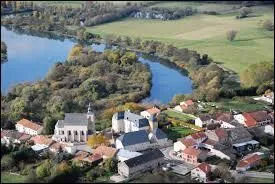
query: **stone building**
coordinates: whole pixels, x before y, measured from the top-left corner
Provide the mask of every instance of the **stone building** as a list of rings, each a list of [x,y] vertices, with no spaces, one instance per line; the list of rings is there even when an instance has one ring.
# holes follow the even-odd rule
[[[125,132],[125,133],[137,131],[142,130],[149,130],[150,128],[148,119],[140,115],[129,112],[131,111],[126,111],[124,112],[118,112],[113,115],[112,120],[112,130],[116,133],[121,133]]]
[[[91,110],[90,103],[89,105],[88,112],[86,113],[65,113],[65,117],[64,120],[58,120],[55,126],[55,132],[54,130],[53,140],[65,142],[86,142],[87,140],[88,130],[88,126],[91,125],[91,131],[95,131],[95,119],[94,114]]]
[[[23,118],[24,119],[22,119],[16,123],[15,127],[17,131],[21,133],[25,133],[31,135],[37,135],[41,133],[43,129],[43,127],[42,126],[38,124]]]
[[[164,162],[164,156],[162,152],[158,149],[154,149],[145,153],[142,155],[126,160],[122,162],[118,163],[118,173],[122,176],[129,178],[133,177],[138,176],[143,173],[147,171],[151,170],[158,167],[159,166]]]

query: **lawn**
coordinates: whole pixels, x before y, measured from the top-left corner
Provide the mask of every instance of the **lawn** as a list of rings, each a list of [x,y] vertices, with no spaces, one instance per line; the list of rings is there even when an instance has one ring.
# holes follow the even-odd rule
[[[230,13],[222,15],[210,15],[200,14],[183,18],[184,19],[166,21],[158,20],[150,20],[127,18],[122,20],[87,28],[88,31],[102,35],[107,34],[112,34],[124,36],[139,37],[142,39],[149,39],[158,40],[167,43],[171,43],[180,48],[189,48],[197,51],[202,54],[207,54],[217,62],[222,64],[227,68],[239,73],[245,69],[248,65],[263,61],[268,61],[273,62],[274,58],[274,31],[266,31],[261,28],[261,22],[268,19],[274,20],[274,10],[273,6],[259,6],[254,9],[253,17],[245,18],[240,20],[235,18],[238,13]],[[226,39],[226,32],[232,29],[237,30],[238,33],[234,41],[231,42]],[[167,6],[171,3],[161,3],[161,6]],[[207,6],[215,6],[212,4],[204,4],[204,9]],[[173,2],[177,4],[181,2]],[[226,4],[227,9],[229,9]]]
[[[24,183],[24,181],[26,176],[21,176],[10,174],[7,172],[1,172],[1,183]]]
[[[195,132],[195,130],[191,130],[193,129],[177,126],[179,127],[172,127],[174,126],[170,127],[166,130],[165,131],[166,135],[167,133],[168,138],[175,141],[179,138],[181,138],[189,135]]]
[[[219,108],[220,108],[224,111],[230,111],[230,109],[233,110],[239,110],[244,112],[246,111],[250,111],[263,110],[264,108],[267,104],[263,102],[259,102],[255,101],[255,103],[252,103],[245,100],[242,100],[242,98],[238,99],[234,99],[236,100],[230,99],[222,99],[218,102],[208,103],[210,104],[214,104]],[[251,96],[250,98],[252,98]]]
[[[164,110],[166,111],[161,112],[167,114],[168,117],[175,118],[186,122],[187,121],[191,119],[195,119],[196,118],[192,115],[185,114],[178,112],[176,112],[172,110]]]
[[[274,179],[270,178],[251,178],[253,177],[250,178],[248,183],[273,183],[274,181]]]

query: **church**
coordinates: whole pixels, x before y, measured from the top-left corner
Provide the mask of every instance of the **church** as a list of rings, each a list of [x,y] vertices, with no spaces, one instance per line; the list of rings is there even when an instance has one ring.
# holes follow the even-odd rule
[[[51,138],[56,141],[67,142],[72,142],[70,143],[77,142],[86,142],[88,137],[88,127],[91,127],[91,131],[94,132],[95,130],[95,118],[94,114],[91,110],[91,106],[89,103],[88,112],[86,113],[65,113],[65,117],[64,120],[58,120],[55,126],[54,134]]]

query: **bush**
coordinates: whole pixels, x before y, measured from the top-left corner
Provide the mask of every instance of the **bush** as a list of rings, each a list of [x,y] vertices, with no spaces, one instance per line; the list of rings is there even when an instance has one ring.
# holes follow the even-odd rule
[[[37,177],[42,178],[48,176],[50,176],[51,172],[50,173],[51,165],[51,164],[49,160],[46,160],[46,161],[36,168],[36,173]]]
[[[262,26],[265,30],[269,31],[273,31],[274,29],[274,22],[271,21],[271,20],[268,20],[264,21]]]
[[[227,32],[227,38],[229,41],[233,41],[235,38],[238,32],[235,30],[231,30]]]
[[[4,155],[1,159],[1,170],[5,170],[10,169],[15,165],[15,161],[12,155],[10,154],[6,155]]]
[[[243,7],[242,9],[241,7],[239,14],[240,12],[240,18],[248,17],[247,16],[248,14],[252,13],[252,10],[251,9],[247,7]]]

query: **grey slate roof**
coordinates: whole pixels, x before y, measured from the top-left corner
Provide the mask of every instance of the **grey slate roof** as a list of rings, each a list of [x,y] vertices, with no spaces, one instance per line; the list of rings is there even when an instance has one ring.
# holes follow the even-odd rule
[[[252,136],[246,129],[242,127],[237,127],[239,128],[227,129],[226,129],[229,136],[229,138],[232,144],[244,142],[251,140],[252,140]]]
[[[81,125],[85,126],[89,124],[88,123],[87,114],[85,113],[65,113],[65,117],[64,120],[58,120],[57,123],[57,127],[59,128],[63,128],[65,124],[66,125]]]
[[[154,149],[154,150],[149,151],[145,153],[142,155],[129,159],[125,161],[124,161],[126,165],[130,168],[132,168],[139,165],[146,163],[150,161],[164,157],[163,153],[158,149]]]
[[[121,135],[121,136],[117,138],[122,142],[123,146],[134,145],[134,144],[145,143],[150,143],[147,132],[145,130],[141,130],[139,131],[129,132]]]
[[[155,135],[157,139],[163,139],[167,138],[167,136],[161,129],[157,128],[153,130],[153,134]]]
[[[150,126],[149,125],[148,119],[147,119],[140,115],[136,114],[126,111],[124,112],[118,112],[113,115],[114,118],[118,120],[125,119],[125,120],[129,120],[130,122],[134,122],[138,123],[139,128],[146,126]]]

